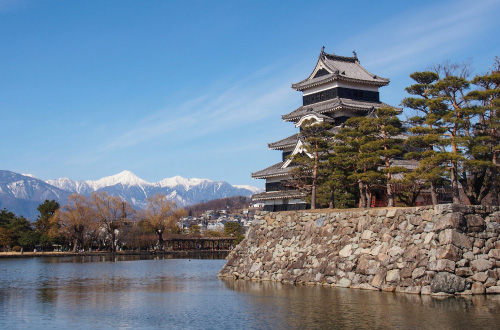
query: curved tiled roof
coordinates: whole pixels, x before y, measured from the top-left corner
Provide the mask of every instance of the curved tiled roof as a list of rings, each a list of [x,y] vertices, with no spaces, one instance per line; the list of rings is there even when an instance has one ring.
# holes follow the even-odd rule
[[[382,86],[389,84],[389,79],[380,77],[370,73],[365,68],[361,66],[356,56],[352,57],[346,57],[333,54],[329,54],[322,51],[319,56],[317,65],[321,62],[326,69],[331,73],[313,78],[312,74],[306,79],[291,85],[296,90],[301,90],[335,80],[342,80],[360,82]]]
[[[328,100],[300,107],[288,114],[282,116],[283,121],[294,121],[298,120],[303,116],[313,112],[320,114],[325,113],[332,112],[339,108],[358,110],[367,112],[371,110],[380,108],[389,107],[399,110],[402,109],[380,102],[362,101],[344,98],[337,98]]]
[[[291,168],[291,167],[284,168],[280,168],[284,165],[285,162],[280,162],[278,163],[273,165],[269,167],[259,171],[252,173],[252,178],[257,178],[262,179],[271,177],[282,176],[287,175]]]
[[[299,133],[298,133],[284,139],[271,143],[268,144],[269,149],[275,149],[273,150],[279,149],[283,149],[287,147],[291,147],[296,145],[299,139]]]
[[[284,191],[264,192],[252,195],[252,200],[270,200],[274,199],[295,198],[303,198],[307,196],[307,194],[301,191],[295,190],[287,190],[289,191]]]

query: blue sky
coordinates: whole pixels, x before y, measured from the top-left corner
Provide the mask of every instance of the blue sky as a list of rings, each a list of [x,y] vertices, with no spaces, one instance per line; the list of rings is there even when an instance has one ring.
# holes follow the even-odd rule
[[[363,66],[373,73],[391,79],[390,85],[381,89],[381,101],[397,106],[406,95],[404,88],[412,83],[408,74],[448,60],[460,63],[470,57],[476,73],[484,73],[500,53],[500,1],[272,1],[104,1],[0,0],[0,110],[1,118],[0,169],[32,174],[45,180],[67,177],[77,180],[93,180],[127,170],[150,182],[177,175],[227,181],[232,184],[249,184],[263,188],[264,180],[251,180],[250,173],[279,162],[280,152],[267,150],[267,144],[296,133],[293,124],[282,122],[281,116],[301,106],[301,93],[291,89],[291,84],[306,78],[313,69],[322,45],[328,53],[350,56],[355,49]]]

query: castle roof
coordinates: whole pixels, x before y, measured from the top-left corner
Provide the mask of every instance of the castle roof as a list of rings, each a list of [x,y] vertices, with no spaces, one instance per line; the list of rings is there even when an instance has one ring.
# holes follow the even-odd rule
[[[252,195],[252,200],[266,200],[281,199],[300,198],[304,198],[308,195],[306,193],[301,191],[295,190],[285,190],[287,191],[282,191],[264,192]]]
[[[257,179],[261,179],[280,176],[284,176],[288,174],[288,173],[292,167],[281,168],[286,163],[284,162],[280,162],[278,163],[273,165],[269,167],[259,171],[252,173],[252,178]]]
[[[347,109],[354,110],[362,112],[368,112],[374,109],[389,107],[399,110],[402,109],[395,107],[391,106],[382,102],[375,102],[356,100],[344,98],[336,98],[324,101],[300,107],[293,111],[288,114],[282,116],[283,121],[296,121],[309,113],[314,113],[319,114],[332,112],[338,109]]]
[[[298,133],[284,139],[271,143],[268,144],[269,149],[280,150],[278,149],[283,149],[287,147],[294,147],[297,143],[299,139],[299,133]]]
[[[361,66],[356,54],[352,57],[341,56],[327,53],[322,50],[320,54],[315,68],[309,77],[297,83],[291,85],[296,91],[302,91],[305,89],[326,83],[331,81],[340,80],[375,85],[381,87],[389,84],[389,79],[380,77],[369,72],[365,68]]]

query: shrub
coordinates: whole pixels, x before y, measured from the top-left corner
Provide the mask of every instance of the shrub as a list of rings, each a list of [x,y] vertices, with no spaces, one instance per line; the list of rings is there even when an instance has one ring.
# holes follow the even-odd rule
[[[21,247],[19,246],[14,246],[12,249],[13,252],[21,252]]]

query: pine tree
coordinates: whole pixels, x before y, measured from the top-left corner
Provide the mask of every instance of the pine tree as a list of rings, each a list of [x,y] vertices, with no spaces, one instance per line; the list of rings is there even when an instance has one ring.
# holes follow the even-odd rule
[[[302,152],[292,156],[292,162],[297,166],[291,171],[292,179],[290,184],[296,188],[310,192],[311,204],[311,209],[316,209],[316,202],[317,190],[319,185],[320,169],[320,162],[322,162],[328,149],[328,139],[331,135],[328,131],[333,127],[329,124],[325,123],[316,123],[315,121],[307,120],[302,125],[300,135],[301,141],[303,141]]]
[[[366,117],[354,117],[347,120],[343,128],[341,128],[335,136],[335,143],[334,150],[336,155],[343,158],[343,163],[345,170],[349,172],[348,179],[354,181],[358,185],[359,197],[359,207],[370,207],[371,205],[373,188],[379,185],[383,179],[383,175],[377,169],[381,164],[381,158],[374,152],[365,146],[376,140],[376,131],[371,123],[371,119]]]
[[[493,69],[485,75],[481,76],[476,76],[471,82],[480,88],[479,89],[469,92],[466,97],[479,103],[475,109],[479,118],[474,128],[477,138],[475,142],[478,142],[475,151],[484,155],[488,162],[491,162],[488,167],[491,191],[491,201],[492,205],[499,205],[499,187],[498,168],[500,164],[499,158],[500,154],[500,58],[496,57]]]
[[[405,158],[419,160],[419,166],[415,171],[418,175],[413,174],[405,177],[405,184],[417,187],[425,183],[429,183],[432,203],[434,205],[438,204],[436,189],[437,184],[442,180],[446,170],[445,161],[440,153],[445,151],[441,142],[445,129],[438,124],[444,109],[438,105],[430,103],[434,96],[433,92],[434,88],[433,84],[439,80],[439,75],[434,72],[427,71],[425,72],[415,72],[409,76],[417,83],[406,88],[407,92],[416,97],[408,97],[402,100],[402,105],[416,111],[417,115],[409,118],[408,123],[410,127],[409,131],[410,135],[404,143],[410,151],[405,154]]]
[[[391,207],[395,206],[394,197],[394,189],[392,179],[393,174],[406,172],[406,168],[399,166],[394,166],[393,161],[404,153],[402,146],[403,139],[401,135],[404,130],[401,122],[397,116],[397,111],[392,108],[381,108],[376,110],[376,118],[364,118],[367,124],[371,125],[374,132],[374,140],[363,145],[361,149],[370,152],[375,156],[381,158],[381,167],[386,177],[385,182],[387,194],[388,206]]]

